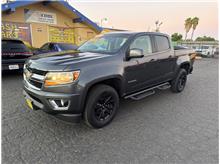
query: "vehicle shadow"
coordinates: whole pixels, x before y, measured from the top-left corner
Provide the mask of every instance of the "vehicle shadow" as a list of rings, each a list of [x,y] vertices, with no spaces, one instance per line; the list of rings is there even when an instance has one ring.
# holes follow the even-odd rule
[[[20,77],[18,76],[22,76],[23,72],[24,71],[21,70],[17,71],[2,71],[2,78],[9,78],[17,76]]]
[[[127,120],[132,119],[133,119],[133,115],[141,115],[140,113],[146,112],[147,113],[154,113],[154,111],[152,111],[152,108],[161,99],[165,99],[166,96],[163,95],[172,94],[169,90],[169,89],[164,91],[157,90],[155,94],[137,101],[129,99],[121,99],[120,102],[120,106],[115,118],[114,119],[110,124],[103,128],[99,129],[100,130],[104,130],[112,129],[119,124],[124,124]],[[71,129],[78,132],[78,136],[81,132],[84,134],[86,130],[89,133],[94,131],[96,129],[93,129],[89,127],[85,124],[83,120],[82,120],[78,123],[72,123],[63,121],[58,119],[53,116],[49,115],[46,116],[46,114],[42,112],[42,115],[46,122],[50,124],[50,126],[51,126],[57,130],[60,129],[67,129],[68,132]]]

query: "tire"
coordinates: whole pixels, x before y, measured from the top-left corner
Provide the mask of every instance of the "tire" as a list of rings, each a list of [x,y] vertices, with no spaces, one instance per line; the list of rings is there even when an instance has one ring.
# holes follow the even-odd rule
[[[117,111],[119,107],[119,98],[118,94],[115,89],[107,85],[97,85],[91,90],[88,96],[84,113],[84,119],[86,124],[93,128],[101,128],[105,126],[111,122],[115,116]]]
[[[183,91],[185,87],[187,80],[187,71],[184,69],[180,69],[178,74],[177,74],[176,78],[171,81],[171,91],[175,93],[178,93]]]

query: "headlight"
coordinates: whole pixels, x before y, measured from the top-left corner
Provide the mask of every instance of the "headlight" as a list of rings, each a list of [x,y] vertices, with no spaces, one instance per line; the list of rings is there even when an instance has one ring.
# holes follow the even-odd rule
[[[80,72],[81,71],[74,71],[72,72],[50,72],[46,74],[45,82],[44,85],[47,86],[53,86],[67,84],[71,83],[75,81],[79,78]]]

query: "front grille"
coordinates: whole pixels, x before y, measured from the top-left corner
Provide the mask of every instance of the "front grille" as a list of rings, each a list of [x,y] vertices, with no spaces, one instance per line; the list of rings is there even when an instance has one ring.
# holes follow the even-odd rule
[[[27,84],[29,84],[30,87],[40,90],[43,86],[44,81],[44,77],[46,74],[46,72],[44,71],[33,69],[29,67],[25,67],[27,68],[24,68],[24,80],[25,80]]]
[[[33,73],[41,75],[46,75],[47,71],[45,71],[34,69],[29,67],[25,68],[32,73]]]
[[[36,87],[40,89],[41,87],[42,89],[43,83],[43,82],[36,81],[32,79],[27,80],[29,81],[29,83]]]

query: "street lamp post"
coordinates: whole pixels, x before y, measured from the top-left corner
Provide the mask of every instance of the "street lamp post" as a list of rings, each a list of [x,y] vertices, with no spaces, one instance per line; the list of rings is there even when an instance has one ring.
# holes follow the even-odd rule
[[[155,23],[156,27],[155,31],[158,32],[160,31],[160,27],[163,23],[164,22],[160,22],[158,19]]]
[[[103,22],[107,23],[108,21],[108,19],[106,18],[102,18],[101,21],[100,26],[101,24],[101,28],[103,26]]]

